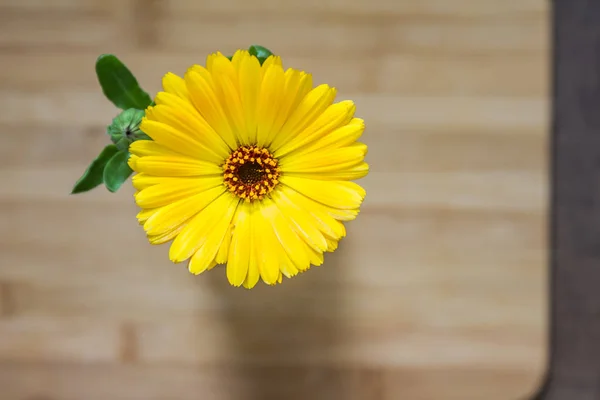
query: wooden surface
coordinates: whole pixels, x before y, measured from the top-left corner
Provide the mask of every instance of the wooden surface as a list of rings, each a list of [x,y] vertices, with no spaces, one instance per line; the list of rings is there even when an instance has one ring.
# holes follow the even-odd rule
[[[549,5],[544,0],[371,0],[280,2],[270,1],[0,0],[0,398],[7,400],[203,399],[210,400],[330,399],[359,400],[499,400],[527,398],[542,381],[547,362],[547,248],[549,89]],[[228,287],[222,268],[197,278],[167,261],[167,247],[150,247],[136,221],[131,187],[112,195],[101,189],[85,195],[67,196],[74,182],[107,139],[102,131],[116,112],[97,87],[93,66],[99,53],[115,52],[132,68],[145,88],[155,94],[165,71],[180,73],[212,51],[230,52],[253,43],[264,44],[283,56],[285,64],[313,72],[315,81],[336,85],[340,97],[356,100],[357,114],[366,120],[371,174],[363,182],[368,194],[361,217],[348,225],[348,235],[323,266],[277,287],[249,291]]]

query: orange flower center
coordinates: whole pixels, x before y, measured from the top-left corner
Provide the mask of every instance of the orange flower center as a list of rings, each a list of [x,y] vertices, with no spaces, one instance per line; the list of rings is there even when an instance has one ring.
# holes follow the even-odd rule
[[[248,202],[255,200],[262,200],[264,196],[270,193],[278,183],[279,173],[278,162],[267,149],[254,146],[241,146],[228,157],[223,167],[224,175],[224,182],[229,191]]]

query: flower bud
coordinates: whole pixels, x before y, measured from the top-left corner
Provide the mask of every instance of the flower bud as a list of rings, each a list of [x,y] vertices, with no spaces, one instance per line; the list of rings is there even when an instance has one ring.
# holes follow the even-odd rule
[[[113,119],[112,124],[107,128],[107,132],[110,137],[112,142],[116,145],[119,150],[126,150],[132,142],[140,139],[147,140],[151,139],[138,128],[145,114],[144,110],[141,110],[132,108],[122,111],[117,117]]]

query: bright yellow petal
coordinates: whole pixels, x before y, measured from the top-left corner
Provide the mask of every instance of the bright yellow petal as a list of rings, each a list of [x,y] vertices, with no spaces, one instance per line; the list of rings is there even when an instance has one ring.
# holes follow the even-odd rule
[[[361,143],[355,143],[346,147],[315,152],[300,156],[286,157],[279,160],[280,169],[284,174],[293,173],[297,173],[316,174],[334,172],[351,168],[362,162],[367,154],[367,146]],[[318,174],[313,177],[318,179]]]
[[[224,114],[228,121],[230,127],[236,138],[237,143],[244,145],[249,144],[248,134],[239,86],[239,81],[237,72],[230,61],[225,56],[217,56],[213,61],[212,74],[215,87],[215,91],[218,95]]]
[[[271,143],[273,139],[280,131],[282,127],[289,117],[292,111],[296,109],[302,100],[312,88],[312,76],[304,72],[296,70],[290,68],[284,72],[284,77],[285,83],[284,94],[281,99],[271,128],[267,138],[265,139],[264,143],[267,147]]]
[[[263,234],[266,232],[266,236],[271,238],[272,243],[268,251],[273,252],[273,257],[277,260],[278,276],[282,274],[287,277],[290,278],[298,274],[299,268],[295,265],[297,262],[302,270],[307,270],[309,261],[303,243],[291,229],[288,222],[281,215],[279,210],[271,200],[265,198],[260,209],[261,216],[264,221],[271,222],[271,224]],[[293,261],[287,251],[292,249],[302,251],[296,255]],[[281,278],[276,281],[280,283]],[[285,240],[289,240],[286,244]]]
[[[236,286],[240,286],[245,280],[248,273],[248,267],[251,254],[251,213],[251,205],[247,203],[241,203],[237,209],[234,221],[233,235],[230,244],[228,262],[226,268],[226,275],[231,285]]]
[[[293,230],[312,248],[317,252],[324,252],[327,246],[325,238],[319,229],[317,221],[307,211],[291,201],[284,190],[277,190],[272,193],[272,198],[283,215],[288,219]]]
[[[143,226],[146,221],[158,210],[156,209],[144,209],[146,210],[141,210],[137,215],[136,217],[139,223]]]
[[[252,223],[252,216],[256,214],[258,210],[255,204],[251,204],[249,207],[250,211],[250,226],[249,230],[250,234],[249,241],[249,247],[250,245],[248,264],[246,277],[242,285],[247,289],[251,289],[257,284],[260,279],[260,273],[258,265],[259,263],[257,250],[254,242],[256,237],[262,233],[258,231],[257,225]]]
[[[362,162],[351,167],[339,170],[329,172],[311,173],[291,173],[287,175],[294,176],[298,176],[313,179],[325,180],[334,181],[348,181],[357,180],[366,176],[369,172],[369,166],[366,162]]]
[[[176,185],[180,184],[184,182],[193,182],[197,179],[207,179],[203,177],[202,178],[184,177],[165,177],[150,175],[143,173],[133,175],[132,180],[133,186],[139,191],[152,186],[160,184],[169,185],[171,184]],[[222,184],[222,178],[221,181]]]
[[[323,211],[336,220],[341,221],[350,221],[355,219],[358,214],[360,210],[359,208],[351,209],[340,209],[332,207],[322,203],[318,203],[311,199],[307,198],[299,193],[295,192],[290,188],[283,187],[282,190],[284,192],[291,198],[296,199],[298,196],[300,199],[300,204],[304,204],[304,206],[312,208],[315,207]]]
[[[354,118],[346,125],[338,128],[317,140],[311,143],[306,145],[297,151],[294,155],[304,155],[316,151],[322,151],[328,149],[334,149],[347,146],[357,141],[361,137],[365,129],[365,121],[359,118]]]
[[[234,52],[234,53],[232,57],[231,62],[234,68],[238,71],[240,70],[240,66],[242,63],[244,59],[251,57],[248,51],[248,50],[239,49]]]
[[[289,188],[282,188],[281,190],[286,194],[290,201],[297,205],[311,214],[319,229],[323,234],[334,239],[339,239],[345,236],[346,232],[344,224],[332,217],[327,207],[310,199],[295,191]]]
[[[325,181],[284,175],[280,177],[280,182],[309,198],[334,208],[343,209],[354,209],[359,208],[365,197],[366,193],[364,189],[356,183],[348,181]]]
[[[149,235],[148,238],[149,242],[153,245],[156,245],[163,244],[171,240],[177,236],[181,231],[185,225],[182,224],[174,229],[171,230],[164,233],[160,235]]]
[[[156,106],[160,105],[169,107],[173,109],[179,109],[187,115],[191,115],[201,120],[206,124],[208,124],[203,119],[194,106],[190,98],[190,100],[183,99],[174,94],[166,92],[158,92],[155,99]]]
[[[324,254],[323,252],[319,252],[314,249],[310,247],[308,247],[308,252],[310,260],[310,264],[316,266],[320,266],[323,264],[324,260]]]
[[[233,225],[231,223],[224,237],[215,259],[216,263],[221,264],[227,263],[229,251],[232,235],[232,229]]]
[[[170,93],[188,101],[189,95],[184,79],[170,72],[163,77],[162,82],[163,88],[165,92]]]
[[[186,260],[202,247],[212,234],[215,233],[215,228],[220,220],[226,219],[230,212],[230,207],[238,200],[222,190],[222,194],[214,198],[210,202],[206,202],[204,207],[198,212],[193,217],[177,236],[170,247],[169,256],[172,261],[176,263]],[[220,238],[214,238],[211,244],[211,248],[207,249],[208,254],[204,254],[202,258],[197,260],[197,269],[199,270],[208,265],[214,259],[224,232],[222,232]],[[204,257],[211,258],[205,261]],[[210,190],[202,193],[208,193]]]
[[[160,122],[146,118],[143,118],[139,128],[157,143],[171,150],[196,159],[218,163],[223,161],[227,154],[226,152],[220,155],[210,150],[188,133],[179,130],[173,127],[177,121],[170,121],[169,124]],[[159,109],[161,106],[157,106]]]
[[[259,147],[263,147],[267,142],[268,138],[272,136],[273,125],[281,105],[284,101],[286,95],[285,90],[285,78],[283,69],[278,65],[274,65],[266,69],[262,66],[265,71],[259,93],[257,108],[257,123],[256,142]]]
[[[271,66],[276,66],[283,67],[281,56],[271,55],[263,62],[262,69],[265,73]]]
[[[208,177],[206,178],[166,178],[163,182],[141,190],[135,197],[137,205],[142,208],[151,208],[160,207],[188,197],[193,196],[199,193],[219,186],[223,186],[223,177]]]
[[[131,177],[133,187],[138,191],[157,184],[161,182],[161,181],[165,179],[164,177],[157,177],[145,174],[136,174]]]
[[[206,234],[205,242],[201,246],[193,255],[190,260],[188,267],[190,272],[198,275],[218,263],[215,259],[229,230],[235,212],[240,201],[236,197],[229,195],[223,195],[199,214],[195,219],[201,219],[205,225],[202,229]],[[197,237],[203,234],[198,230]]]
[[[256,226],[256,231],[261,232],[257,236],[253,237],[253,243],[257,252],[258,266],[261,278],[266,284],[271,285],[276,284],[280,273],[279,267],[280,261],[275,247],[279,245],[278,241],[273,232],[270,220],[266,216],[264,212],[264,203],[260,202],[255,205],[259,211],[251,216],[252,224]]]
[[[183,199],[163,207],[162,207],[152,214],[144,224],[144,228],[148,235],[159,235],[175,228],[184,223],[197,214],[222,194],[226,191],[224,187],[216,187],[203,192],[191,197]]]
[[[129,152],[132,154],[140,157],[145,156],[166,156],[168,155],[178,157],[183,156],[181,152],[174,151],[152,140],[138,140],[131,143],[129,147]]]
[[[262,83],[261,67],[257,58],[252,56],[248,53],[244,52],[237,58],[234,56],[233,62],[239,60],[239,64],[238,68],[239,72],[240,92],[244,116],[247,132],[247,144],[256,143],[257,121],[257,111],[259,91]]]
[[[175,150],[184,154],[191,154],[195,157],[215,162],[220,162],[227,157],[230,151],[229,147],[207,122],[203,120],[197,112],[189,112],[182,108],[176,107],[172,105],[160,104],[147,111],[146,119],[169,126],[172,129],[168,132],[162,132],[163,136],[168,134],[168,139],[172,139],[173,131],[177,135],[182,136],[195,145],[195,148],[191,148],[182,150],[179,147]],[[156,141],[164,144],[165,146],[173,148],[163,141],[158,140],[149,134]]]
[[[300,271],[308,269],[310,265],[310,261],[306,243],[293,230],[288,219],[283,215],[275,203],[269,199],[264,200],[265,207],[263,210],[263,215],[270,220],[276,236],[281,246],[289,258],[292,264],[288,268],[286,260],[282,262],[280,268],[283,274],[288,277],[294,276]]]
[[[292,152],[301,150],[303,146],[306,146],[314,142],[327,135],[338,128],[347,125],[351,120],[355,111],[355,104],[351,101],[342,101],[328,107],[313,123],[283,144],[274,152],[274,156],[283,159]]]
[[[238,146],[235,135],[229,123],[219,99],[219,97],[215,91],[215,85],[212,77],[206,69],[200,66],[194,66],[187,71],[184,78],[189,91],[192,102],[197,110],[216,132],[218,132],[231,149],[236,149]]]
[[[276,153],[279,148],[286,143],[292,140],[301,132],[309,126],[331,105],[335,98],[336,93],[336,89],[324,84],[318,86],[310,91],[302,100],[290,116],[269,145],[271,152]]]
[[[182,177],[201,176],[222,176],[223,173],[222,168],[215,164],[210,162],[201,161],[182,156],[181,157],[167,156],[151,156],[141,157],[131,156],[129,162],[130,167],[137,173],[145,173],[149,175],[160,176]]]
[[[290,95],[286,97],[285,105],[281,107],[283,123],[288,118],[291,111],[296,109],[305,96],[313,89],[313,82],[312,75],[303,71],[300,71],[290,68],[285,71],[285,91]]]
[[[339,240],[334,238],[331,238],[326,236],[328,246],[327,249],[328,252],[332,252],[336,250],[337,249],[339,244]]]

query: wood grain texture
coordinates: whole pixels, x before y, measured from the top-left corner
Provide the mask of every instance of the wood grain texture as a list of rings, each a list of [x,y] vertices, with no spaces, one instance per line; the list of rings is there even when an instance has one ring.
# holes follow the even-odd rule
[[[374,0],[279,2],[269,0],[179,1],[123,0],[0,0],[0,297],[0,385],[3,400],[197,399],[218,400],[320,399],[497,400],[525,398],[536,390],[546,369],[548,155],[549,101],[549,4],[542,0]],[[340,97],[356,100],[358,114],[366,120],[371,174],[362,182],[369,193],[360,217],[347,225],[348,234],[337,252],[327,255],[324,265],[274,288],[261,286],[251,291],[228,287],[223,268],[197,278],[167,260],[167,247],[150,247],[136,221],[130,185],[114,195],[100,189],[85,195],[67,196],[74,182],[107,139],[104,129],[116,112],[98,88],[93,66],[99,53],[115,52],[130,66],[146,89],[155,94],[166,71],[182,74],[191,63],[202,63],[208,51],[229,52],[253,43],[263,44],[282,55],[285,64],[311,71],[316,82],[336,85]]]

